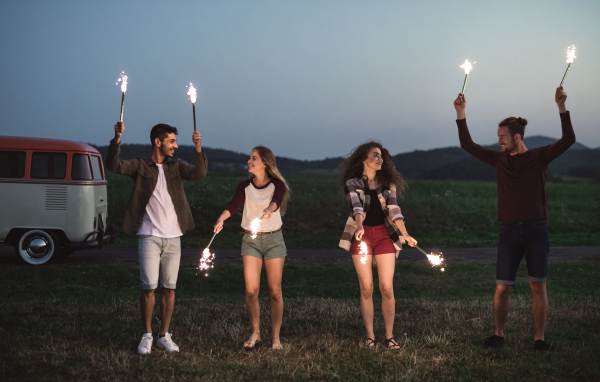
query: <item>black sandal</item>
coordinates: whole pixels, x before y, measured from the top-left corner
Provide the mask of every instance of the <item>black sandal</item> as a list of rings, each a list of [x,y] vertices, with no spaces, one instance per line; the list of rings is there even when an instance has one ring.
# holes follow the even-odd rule
[[[399,350],[400,348],[399,344],[396,341],[393,337],[392,338],[386,339],[385,342],[385,347],[390,350]]]
[[[370,348],[377,346],[375,340],[371,338],[367,338],[366,340],[365,347]]]

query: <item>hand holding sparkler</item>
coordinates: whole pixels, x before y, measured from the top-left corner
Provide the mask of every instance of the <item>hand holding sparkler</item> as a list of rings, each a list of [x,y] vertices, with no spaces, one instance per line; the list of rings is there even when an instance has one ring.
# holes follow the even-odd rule
[[[115,138],[114,138],[116,143],[120,143],[121,139],[121,136],[124,132],[124,127],[123,120],[122,122],[121,120],[117,122],[114,127],[115,133]]]
[[[199,132],[195,131],[193,133],[192,140],[195,146],[196,153],[197,152],[202,152],[201,144],[202,138],[201,134]]]
[[[465,94],[459,93],[458,97],[455,99],[454,104],[457,114],[457,118],[458,120],[465,119],[465,110],[467,101],[464,95]]]
[[[565,104],[567,97],[567,93],[563,90],[562,86],[561,86],[556,89],[555,97],[555,101],[557,104],[559,108],[559,112],[562,113],[566,113],[567,111]]]

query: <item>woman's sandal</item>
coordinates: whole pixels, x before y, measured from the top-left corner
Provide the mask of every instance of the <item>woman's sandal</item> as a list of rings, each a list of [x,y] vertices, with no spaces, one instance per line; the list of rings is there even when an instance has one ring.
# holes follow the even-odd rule
[[[385,347],[390,350],[399,350],[400,348],[399,344],[396,341],[393,337],[390,338],[385,340]]]
[[[282,350],[283,348],[283,347],[279,339],[279,337],[273,337],[272,340],[272,349],[275,350]]]
[[[376,344],[375,340],[371,338],[367,338],[366,340],[365,347],[370,348],[372,348],[376,346]]]
[[[248,341],[244,342],[243,347],[248,350],[254,349],[256,345],[261,342],[260,337],[260,333],[253,333],[249,339]]]

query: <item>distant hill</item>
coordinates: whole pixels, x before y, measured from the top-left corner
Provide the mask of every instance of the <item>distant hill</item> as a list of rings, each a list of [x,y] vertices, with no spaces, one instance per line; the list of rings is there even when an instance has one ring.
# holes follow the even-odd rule
[[[472,157],[459,147],[447,147],[423,151],[419,150],[392,156],[396,167],[406,179],[416,178],[421,179],[491,180],[495,180],[495,170],[488,165]],[[551,163],[547,170],[548,180],[569,181],[589,181],[600,182],[600,149],[591,149],[579,143],[575,143],[568,151]],[[277,166],[284,175],[308,175],[335,176],[340,173],[339,166],[345,158],[341,157],[328,158],[320,160],[300,160],[284,157],[277,157]],[[248,154],[234,152],[229,150],[204,147],[205,153],[209,160],[209,171],[220,173],[246,173]],[[122,144],[121,149],[121,159],[128,159],[148,156],[151,150],[150,145],[136,144]],[[556,142],[556,139],[542,136],[533,136],[525,139],[526,146],[531,149]],[[189,162],[193,162],[194,146],[178,146],[175,156]],[[109,146],[95,146],[105,158]],[[488,148],[499,150],[499,145],[489,145]]]

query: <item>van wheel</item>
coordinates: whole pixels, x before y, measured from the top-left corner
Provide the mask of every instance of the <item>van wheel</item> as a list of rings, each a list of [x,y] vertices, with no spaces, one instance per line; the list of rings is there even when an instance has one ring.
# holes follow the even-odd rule
[[[41,230],[30,230],[24,232],[17,241],[15,247],[15,252],[25,263],[33,265],[40,265],[46,263],[57,256],[60,246],[60,241],[57,235],[52,232],[49,232]]]

